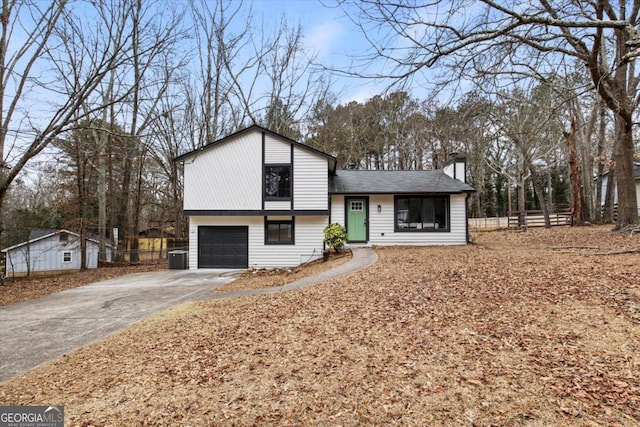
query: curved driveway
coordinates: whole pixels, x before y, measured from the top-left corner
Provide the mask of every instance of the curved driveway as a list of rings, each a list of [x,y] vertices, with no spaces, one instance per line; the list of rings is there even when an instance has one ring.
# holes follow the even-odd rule
[[[237,270],[168,270],[159,272],[137,273],[68,290],[32,300],[0,307],[0,381],[4,381],[46,362],[56,359],[76,348],[101,338],[150,315],[173,306],[183,301],[201,299],[208,291],[232,281]]]
[[[309,286],[363,269],[377,261],[377,254],[370,248],[353,248],[353,258],[348,262],[314,276],[309,276],[283,286],[209,295],[209,291],[232,281],[239,270],[170,270],[157,272],[133,274],[64,291],[36,299],[0,307],[0,382],[22,374],[28,370],[55,359],[79,347],[104,337],[141,319],[185,301],[194,300],[228,298],[275,293]]]

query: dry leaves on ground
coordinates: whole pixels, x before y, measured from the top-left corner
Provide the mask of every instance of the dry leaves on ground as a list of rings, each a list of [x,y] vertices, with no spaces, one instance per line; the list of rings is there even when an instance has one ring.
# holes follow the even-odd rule
[[[532,230],[525,233],[494,232],[476,236],[477,244],[464,247],[378,248],[379,261],[366,270],[313,287],[274,295],[185,304],[0,385],[0,401],[15,404],[64,404],[69,425],[490,425],[528,425],[627,426],[640,425],[640,264],[638,254],[599,255],[568,251],[567,247],[599,247],[598,252],[640,247],[640,236],[611,235],[606,227],[572,229]]]
[[[69,289],[104,280],[106,280],[128,274],[160,270],[168,268],[166,261],[154,261],[131,265],[116,265],[95,269],[87,270],[83,272],[79,271],[48,276],[39,276],[10,279],[6,279],[0,287],[0,306],[18,302],[25,301]]]
[[[352,254],[350,250],[346,250],[339,253],[332,252],[327,260],[321,259],[306,263],[296,267],[288,268],[266,269],[251,269],[242,274],[239,278],[222,287],[214,289],[213,294],[235,291],[253,289],[282,286],[293,282],[302,278],[317,274],[345,263],[352,258]]]

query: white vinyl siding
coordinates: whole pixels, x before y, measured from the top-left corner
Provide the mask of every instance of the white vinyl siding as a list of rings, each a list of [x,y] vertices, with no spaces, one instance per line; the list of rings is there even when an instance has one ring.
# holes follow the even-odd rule
[[[51,236],[7,251],[6,268],[7,276],[18,275],[24,275],[28,273],[34,273],[49,272],[67,270],[79,270],[81,265],[80,246],[79,238],[76,236],[69,236],[68,240],[60,242],[58,233]],[[99,248],[96,242],[87,240],[87,252],[88,268],[92,269],[98,267],[98,252]],[[70,254],[70,261],[65,261],[65,254]]]
[[[248,264],[250,268],[267,268],[295,266],[305,262],[320,258],[323,250],[323,230],[327,223],[327,218],[323,216],[300,216],[295,218],[295,245],[265,245],[264,226],[265,228],[264,217],[230,217],[192,216],[189,222],[189,269],[197,269],[198,241],[198,226],[248,226],[249,234],[249,260]]]
[[[294,152],[294,208],[297,210],[324,210],[328,209],[328,168],[327,159],[313,153],[297,148]]]
[[[265,201],[264,206],[265,204],[265,210],[290,210],[291,208],[291,201]]]
[[[345,220],[345,195],[333,195],[331,198],[330,223],[338,223],[344,225],[346,221]]]
[[[262,196],[262,183],[263,179],[261,134],[257,132],[251,132],[198,153],[184,162],[184,210],[261,210]]]
[[[295,245],[264,245],[264,244],[249,248],[249,266],[257,268],[288,267],[292,267],[322,257],[323,247],[323,231],[327,224],[327,218],[324,216],[297,216],[295,219]],[[261,241],[264,242],[264,223],[262,223],[262,227],[259,231]]]
[[[461,181],[466,183],[466,175],[465,177],[466,166],[464,162],[459,161],[455,163],[455,178]]]
[[[466,194],[452,194],[450,198],[450,232],[395,232],[394,224],[395,216],[394,195],[369,195],[369,243],[375,245],[451,245],[466,244],[467,240],[466,231],[466,225],[465,202]],[[331,212],[331,222],[336,222],[345,225],[344,214],[345,207],[343,195],[333,195],[332,199]],[[377,208],[379,204],[381,208],[381,213]]]
[[[277,139],[269,135],[265,135],[265,164],[291,164],[291,143]],[[256,136],[256,133],[252,134]]]
[[[606,196],[606,192],[608,179],[608,175],[605,175],[602,180],[601,188],[602,188],[600,203],[603,207],[605,202]],[[637,202],[638,214],[640,214],[640,180],[636,179],[635,183],[636,187],[636,194]],[[616,204],[618,203],[617,185],[618,184],[614,183],[613,196],[613,203]]]

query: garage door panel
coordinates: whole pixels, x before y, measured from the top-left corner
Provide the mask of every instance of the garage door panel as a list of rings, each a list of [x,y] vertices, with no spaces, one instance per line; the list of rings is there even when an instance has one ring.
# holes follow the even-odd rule
[[[198,268],[248,268],[248,226],[199,226],[198,231]]]

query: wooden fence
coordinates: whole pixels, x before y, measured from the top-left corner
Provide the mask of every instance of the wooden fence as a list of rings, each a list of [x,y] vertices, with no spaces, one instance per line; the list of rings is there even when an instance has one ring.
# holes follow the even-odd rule
[[[115,253],[112,253],[112,259],[116,261],[125,262],[131,262],[148,261],[168,259],[168,252],[175,250],[184,250],[188,249],[188,239],[162,238],[142,238],[126,238],[124,243],[124,247],[117,249]]]
[[[529,227],[545,227],[545,219],[541,210],[529,210],[527,211],[520,211],[512,212],[508,219],[508,229],[525,229]],[[562,212],[549,213],[550,226],[571,225],[572,216],[570,211],[562,211]]]
[[[504,229],[508,228],[508,217],[488,217],[484,218],[468,218],[469,227],[471,231],[489,230],[493,230]]]
[[[474,218],[468,218],[470,231],[483,231],[503,229],[525,229],[529,227],[545,227],[544,217],[541,210],[529,210],[522,212],[512,212],[510,216],[502,217]],[[550,221],[552,226],[567,225],[571,225],[571,212],[567,210],[550,214]]]

